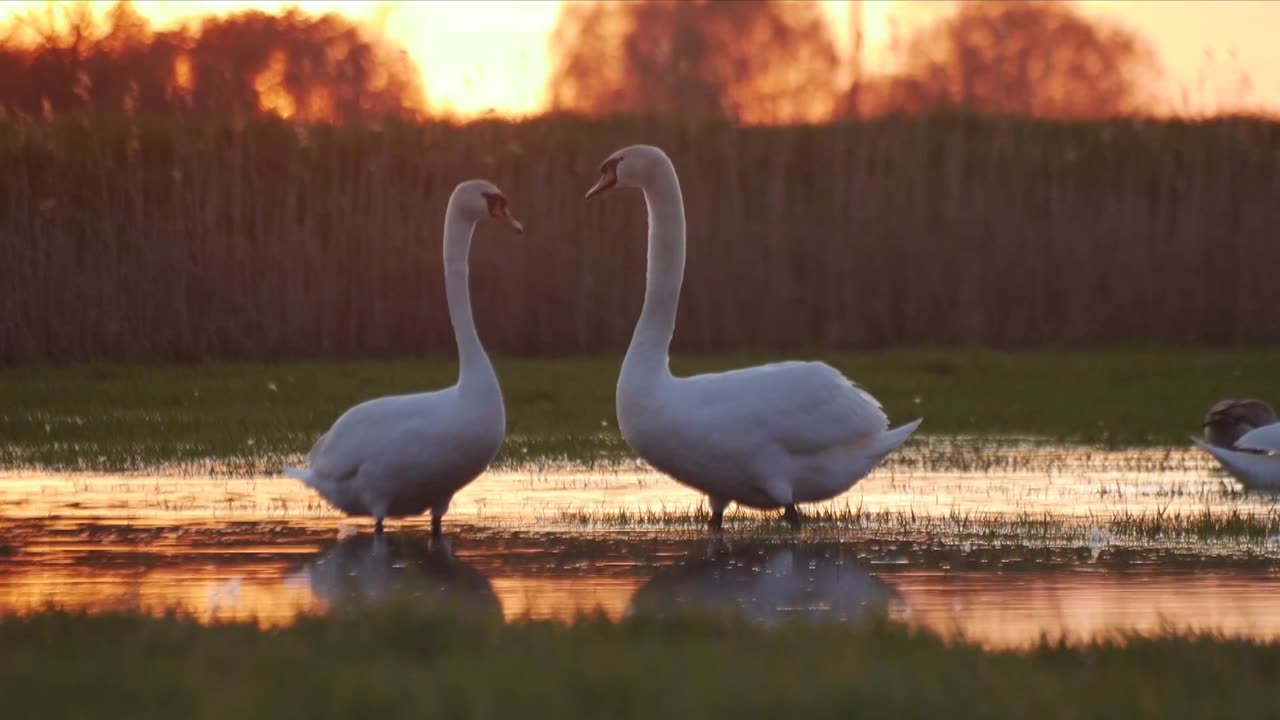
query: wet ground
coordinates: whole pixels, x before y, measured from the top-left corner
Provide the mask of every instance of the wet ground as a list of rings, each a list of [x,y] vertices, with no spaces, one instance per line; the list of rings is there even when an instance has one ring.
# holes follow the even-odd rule
[[[287,478],[244,478],[63,475],[29,472],[0,473],[0,613],[23,613],[49,605],[86,609],[178,609],[208,620],[251,618],[269,626],[349,602],[408,597],[416,602],[459,601],[464,608],[507,618],[567,619],[588,611],[618,618],[630,612],[732,609],[766,624],[793,617],[856,622],[881,609],[897,620],[948,635],[960,633],[992,647],[1022,646],[1045,636],[1081,640],[1106,634],[1185,629],[1280,638],[1280,538],[1258,530],[1266,523],[1222,523],[1223,531],[1189,530],[1168,518],[1276,517],[1277,497],[1243,493],[1194,450],[1118,451],[1010,448],[976,454],[969,469],[943,472],[914,469],[910,454],[831,503],[805,508],[812,521],[799,537],[749,511],[730,514],[724,539],[714,540],[701,528],[700,497],[664,477],[639,471],[529,471],[488,473],[454,499],[443,542],[428,542],[426,519],[390,522],[385,536],[373,537],[370,522],[342,517],[300,484]],[[1116,518],[1142,518],[1146,532],[1127,534],[1117,531]]]

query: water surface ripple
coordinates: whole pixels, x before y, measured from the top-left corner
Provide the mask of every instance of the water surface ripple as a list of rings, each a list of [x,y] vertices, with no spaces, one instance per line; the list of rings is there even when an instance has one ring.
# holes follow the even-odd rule
[[[646,471],[536,470],[488,473],[457,496],[446,522],[446,539],[431,542],[425,518],[390,522],[388,534],[375,538],[367,521],[344,518],[303,486],[287,478],[64,474],[18,471],[0,474],[0,614],[29,612],[50,605],[93,611],[114,609],[181,610],[206,621],[251,620],[270,626],[345,604],[403,600],[450,603],[499,618],[565,619],[597,611],[615,619],[637,612],[733,611],[765,624],[796,620],[861,622],[875,612],[949,636],[960,634],[992,647],[1022,646],[1045,636],[1077,641],[1108,634],[1183,629],[1268,638],[1280,637],[1280,533],[1276,497],[1242,492],[1198,453],[1176,449],[1110,451],[1019,447],[1017,459],[995,457],[982,468],[943,472],[912,468],[911,458],[877,471],[844,497],[806,510],[812,521],[799,537],[767,514],[732,512],[724,539],[707,537],[701,498],[666,478]]]

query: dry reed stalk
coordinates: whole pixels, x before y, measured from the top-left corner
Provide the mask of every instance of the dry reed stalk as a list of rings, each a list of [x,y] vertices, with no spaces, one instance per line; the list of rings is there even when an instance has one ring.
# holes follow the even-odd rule
[[[380,129],[294,128],[282,122],[262,122],[242,128],[138,119],[73,119],[0,123],[0,362],[329,358],[453,353],[441,281],[440,222],[449,191],[462,179],[484,175],[503,187],[530,233],[518,240],[482,226],[473,249],[472,283],[478,321],[486,345],[496,353],[530,355],[618,352],[628,341],[643,296],[645,213],[638,195],[582,202],[602,157],[620,145],[645,141],[665,147],[675,160],[685,190],[690,246],[675,351],[859,348],[913,345],[1069,346],[1143,342],[1260,344],[1280,342],[1280,125],[1260,121],[1063,123],[936,116],[819,127],[753,128],[672,120],[545,118],[518,124],[387,126]]]

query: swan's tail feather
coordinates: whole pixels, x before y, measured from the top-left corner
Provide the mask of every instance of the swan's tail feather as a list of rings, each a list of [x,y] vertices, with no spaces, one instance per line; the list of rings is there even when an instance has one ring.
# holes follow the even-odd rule
[[[1225,465],[1230,465],[1238,455],[1255,455],[1261,453],[1256,453],[1246,450],[1230,449],[1221,447],[1214,445],[1194,436],[1188,436],[1192,442],[1210,454]]]
[[[1280,458],[1262,453],[1246,450],[1220,448],[1193,436],[1188,437],[1193,443],[1213,456],[1227,472],[1241,482],[1247,489],[1280,489]]]
[[[892,429],[888,430],[877,439],[871,451],[872,455],[878,459],[882,458],[900,447],[912,435],[922,422],[922,417]]]
[[[290,467],[282,467],[282,473],[301,481],[309,486],[313,485],[311,471]]]
[[[1218,452],[1219,448],[1206,442],[1195,436],[1189,435],[1188,437],[1191,442],[1205,450],[1216,457],[1219,457]]]

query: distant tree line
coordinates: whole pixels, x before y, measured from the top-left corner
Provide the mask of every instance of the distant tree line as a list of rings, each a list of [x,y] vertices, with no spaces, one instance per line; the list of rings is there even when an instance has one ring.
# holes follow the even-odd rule
[[[175,30],[155,31],[130,2],[118,2],[100,19],[85,2],[48,4],[41,10],[19,15],[0,38],[0,107],[9,115],[45,116],[92,108],[98,111],[154,115],[249,116],[269,114],[345,124],[365,118],[393,116],[404,118],[420,116],[426,104],[418,70],[405,53],[378,40],[338,14],[308,15],[295,8],[275,16],[254,10],[207,18]]]
[[[976,112],[1070,118],[1105,117],[1132,114],[1150,106],[1146,90],[1159,73],[1152,51],[1130,32],[1090,21],[1066,3],[1034,0],[967,0],[927,21],[892,45],[894,70],[879,74],[858,73],[854,87],[838,85],[841,63],[833,35],[821,7],[817,3],[695,0],[658,0],[647,2],[566,2],[551,42],[553,65],[548,91],[554,109],[593,114],[648,112],[718,115],[749,122],[801,122],[853,116],[962,109]]]
[[[957,109],[986,113],[1068,118],[1092,118],[1134,114],[1151,106],[1147,91],[1159,72],[1151,50],[1129,31],[1092,22],[1066,3],[1037,0],[975,0],[935,5],[942,9],[892,44],[893,67],[884,73],[857,72],[853,83],[841,80],[842,60],[826,14],[818,3],[778,1],[652,0],[640,2],[565,2],[549,44],[552,66],[548,87],[549,109],[589,115],[634,114],[713,116],[746,123],[811,123],[843,118]],[[20,16],[0,39],[0,110],[34,117],[92,107],[98,111],[152,114],[271,115],[344,124],[372,118],[424,116],[426,104],[419,72],[406,54],[336,13],[313,16],[292,8],[277,16],[255,11],[208,17],[178,29],[155,31],[130,2],[121,1],[98,19],[85,3],[54,3]]]

